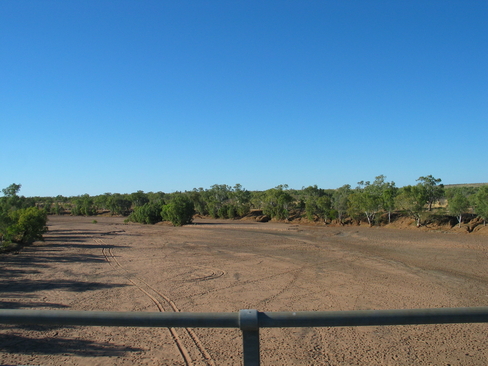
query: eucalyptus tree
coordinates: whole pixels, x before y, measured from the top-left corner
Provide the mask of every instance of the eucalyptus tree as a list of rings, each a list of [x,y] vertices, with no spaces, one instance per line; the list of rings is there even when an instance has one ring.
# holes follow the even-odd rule
[[[388,214],[388,223],[391,223],[391,213],[394,211],[395,207],[395,198],[398,193],[398,189],[395,185],[395,182],[391,181],[393,182],[385,182],[385,183],[382,190],[382,202],[383,208]]]
[[[209,214],[215,218],[221,217],[223,218],[227,217],[227,209],[223,207],[226,201],[228,201],[230,193],[232,188],[230,186],[223,184],[221,185],[213,184],[210,189],[205,192],[206,201]]]
[[[437,202],[439,199],[443,197],[445,193],[443,184],[439,184],[442,180],[439,178],[435,178],[431,175],[426,176],[422,176],[417,179],[419,183],[417,184],[425,190],[426,202],[428,206],[428,210],[431,211],[433,203]]]
[[[126,196],[118,193],[114,193],[107,198],[107,207],[111,212],[112,215],[127,215],[131,207],[132,203]]]
[[[320,218],[324,220],[324,223],[327,223],[327,219],[332,220],[337,217],[336,216],[336,212],[332,207],[332,194],[328,193],[325,193],[324,195],[317,198],[316,202],[317,214]]]
[[[71,210],[71,214],[74,215],[91,216],[96,214],[97,212],[96,208],[94,204],[94,198],[87,194],[85,194],[80,196],[72,198],[71,203],[72,203]]]
[[[363,211],[367,219],[370,226],[374,224],[376,217],[377,213],[381,211],[384,207],[383,192],[387,184],[385,181],[385,175],[381,175],[376,177],[375,176],[375,180],[372,184],[368,181],[364,182],[362,181],[358,183],[357,194],[358,195],[357,199],[359,208]]]
[[[462,215],[467,212],[470,206],[469,201],[465,194],[460,191],[456,191],[448,201],[448,206],[449,212],[457,218],[460,228],[462,221]]]
[[[289,207],[293,199],[292,195],[287,191],[288,185],[280,185],[276,187],[265,191],[263,213],[271,217],[279,220],[283,220],[288,218],[289,214]]]
[[[191,201],[193,202],[195,211],[198,214],[202,215],[206,215],[208,214],[208,210],[207,203],[205,200],[205,192],[203,188],[194,188],[192,191],[186,192]]]
[[[300,209],[305,208],[305,213],[309,221],[314,221],[316,216],[322,219],[324,218],[323,212],[319,205],[318,199],[325,194],[323,189],[318,188],[318,185],[303,187],[301,191],[298,192],[298,196],[300,200]]]
[[[340,224],[344,224],[344,214],[347,212],[348,208],[349,195],[352,193],[350,184],[347,184],[335,190],[332,197],[332,207],[336,210],[338,219]]]
[[[230,202],[229,212],[228,216],[231,218],[237,215],[241,217],[249,213],[250,209],[251,192],[243,188],[241,184],[236,184],[232,189],[229,194]],[[234,216],[231,215],[230,211],[234,211]]]
[[[408,215],[416,220],[417,227],[420,227],[421,220],[423,211],[425,206],[428,201],[426,191],[421,185],[417,185],[413,186],[409,185],[410,186],[405,186],[399,189],[398,194],[395,198],[395,203],[397,207],[405,211]]]
[[[149,202],[149,199],[146,193],[145,193],[141,190],[136,191],[138,192],[134,192],[129,195],[128,199],[132,202],[132,206],[135,207],[139,207]]]
[[[476,214],[481,218],[483,219],[484,223],[485,226],[488,219],[488,185],[482,185],[473,196],[474,209]]]

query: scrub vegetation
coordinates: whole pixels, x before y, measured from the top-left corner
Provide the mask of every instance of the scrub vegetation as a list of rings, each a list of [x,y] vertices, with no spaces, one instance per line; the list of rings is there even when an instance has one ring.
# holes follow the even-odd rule
[[[451,227],[469,224],[468,232],[478,225],[485,225],[488,218],[488,184],[456,185],[445,187],[440,179],[431,175],[419,177],[415,185],[397,187],[394,181],[388,181],[383,174],[370,181],[361,181],[354,188],[347,184],[335,189],[324,189],[314,185],[297,190],[282,185],[263,191],[248,191],[238,183],[234,186],[216,184],[207,189],[198,188],[188,191],[171,193],[138,191],[130,194],[110,193],[95,196],[85,195],[70,197],[28,197],[18,196],[20,184],[13,184],[2,191],[5,195],[1,199],[1,225],[2,243],[27,243],[41,239],[45,229],[47,215],[81,215],[85,216],[108,215],[126,216],[126,222],[153,224],[163,221],[171,222],[175,226],[191,224],[194,216],[228,219],[250,218],[259,221],[295,221],[326,224],[383,226],[408,216],[418,227],[439,223],[448,223]]]
[[[11,250],[21,246],[31,244],[35,241],[43,240],[42,236],[47,230],[47,214],[46,210],[37,207],[34,199],[17,195],[22,185],[18,184],[11,184],[10,186],[2,190],[3,195],[0,199],[0,251]]]

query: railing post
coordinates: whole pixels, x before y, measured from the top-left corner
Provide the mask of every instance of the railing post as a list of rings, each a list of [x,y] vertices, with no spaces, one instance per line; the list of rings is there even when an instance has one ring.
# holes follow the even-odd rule
[[[260,366],[260,351],[259,330],[258,311],[256,310],[244,309],[246,310],[240,310],[239,315],[239,328],[241,329],[243,338],[243,360],[244,366]]]

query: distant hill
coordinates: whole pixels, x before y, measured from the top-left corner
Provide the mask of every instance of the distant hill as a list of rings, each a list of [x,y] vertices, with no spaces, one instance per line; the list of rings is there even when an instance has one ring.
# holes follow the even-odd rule
[[[444,187],[446,188],[463,187],[478,187],[486,185],[488,185],[488,183],[464,183],[462,184],[445,184]]]

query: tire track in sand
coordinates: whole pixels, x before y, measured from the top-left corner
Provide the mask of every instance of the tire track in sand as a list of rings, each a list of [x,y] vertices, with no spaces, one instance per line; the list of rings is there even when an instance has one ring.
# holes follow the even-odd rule
[[[112,247],[107,246],[103,239],[93,239],[96,243],[102,246],[102,253],[110,266],[119,271],[122,271],[126,273],[125,278],[148,297],[149,297],[156,306],[160,312],[170,311],[177,312],[181,311],[171,299],[151,286],[144,280],[136,276],[130,275],[128,270],[124,268],[113,253]],[[214,361],[198,337],[192,329],[188,328],[183,328],[188,337],[199,352],[200,356],[201,360],[193,360],[187,347],[175,328],[168,328],[183,359],[187,366],[192,366],[196,363],[200,364],[204,364],[208,366],[216,366]],[[160,301],[158,297],[164,300],[165,301]],[[186,343],[190,343],[187,339]]]

